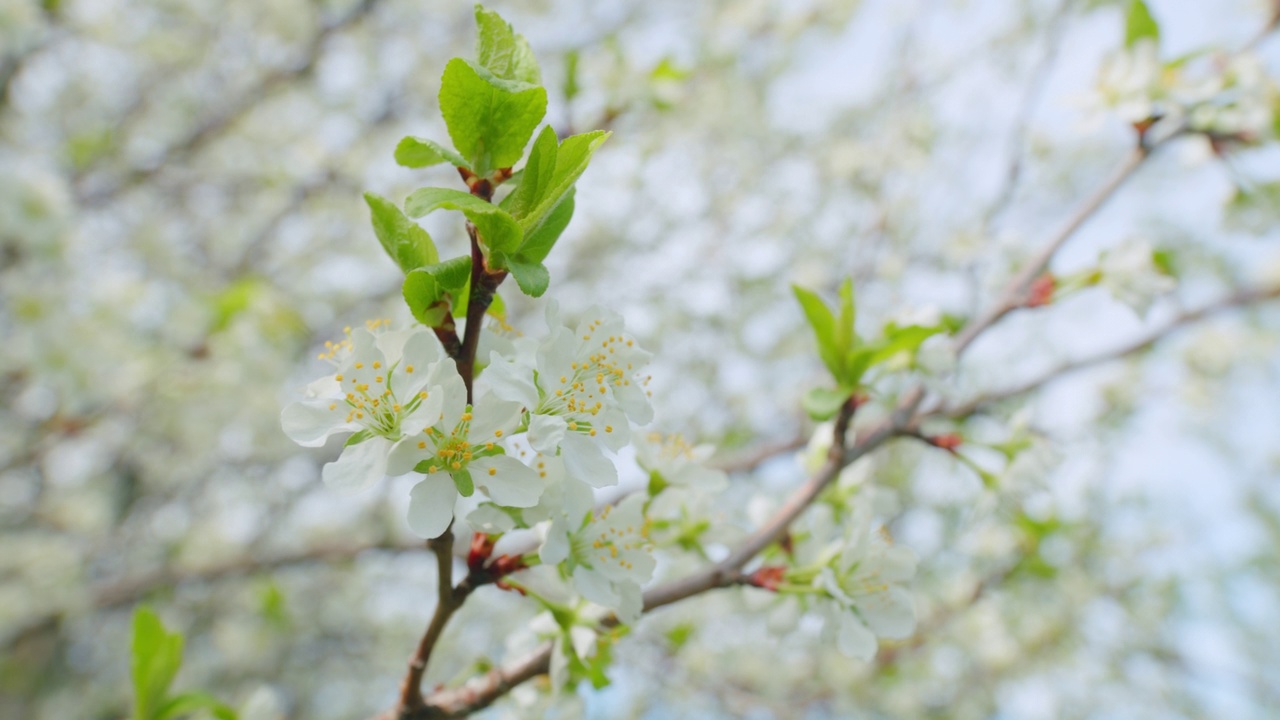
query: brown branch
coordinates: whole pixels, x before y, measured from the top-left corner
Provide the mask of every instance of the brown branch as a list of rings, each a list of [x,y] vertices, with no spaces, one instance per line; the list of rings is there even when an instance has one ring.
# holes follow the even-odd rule
[[[990,405],[1034,391],[1066,375],[1098,365],[1114,361],[1143,352],[1168,336],[1187,326],[1222,312],[1280,298],[1280,286],[1269,288],[1261,288],[1240,291],[1198,309],[1182,313],[1164,325],[1129,343],[1091,356],[1066,362],[1036,377],[1017,385],[987,393],[955,406],[941,408],[928,414],[957,418],[967,417]]]
[[[957,354],[961,354],[984,332],[1012,311],[1023,306],[1026,301],[1026,294],[1033,281],[1044,272],[1055,255],[1085,222],[1090,219],[1143,164],[1151,155],[1155,148],[1138,144],[1125,161],[1102,186],[1089,197],[1046,244],[1009,282],[996,304],[974,321],[965,326],[956,337],[954,347]]]
[[[450,617],[460,606],[465,596],[459,598],[452,584],[453,553],[453,529],[452,522],[441,536],[427,541],[428,546],[436,556],[438,581],[437,604],[430,622],[409,663],[409,668],[402,682],[397,711],[397,715],[402,718],[424,705],[421,689],[421,684],[431,653]]]
[[[853,403],[845,404],[837,418],[831,452],[825,465],[792,495],[774,515],[725,559],[687,577],[652,588],[644,594],[644,613],[714,589],[739,584],[745,579],[740,570],[760,552],[784,535],[788,527],[819,494],[837,478],[841,469],[875,449],[898,433],[914,424],[916,411],[923,398],[923,390],[915,389],[904,395],[890,418],[863,432],[853,446],[847,446],[845,439],[855,408]],[[548,643],[508,666],[499,668],[456,689],[438,691],[425,698],[425,706],[415,713],[380,716],[379,720],[424,720],[428,718],[463,717],[488,706],[519,684],[549,671],[552,646]],[[609,617],[602,622],[607,625],[615,623],[617,618]]]
[[[800,449],[806,446],[807,442],[806,438],[798,436],[789,440],[766,446],[743,456],[727,459],[714,465],[718,469],[729,474],[750,472],[766,462],[780,455]]]

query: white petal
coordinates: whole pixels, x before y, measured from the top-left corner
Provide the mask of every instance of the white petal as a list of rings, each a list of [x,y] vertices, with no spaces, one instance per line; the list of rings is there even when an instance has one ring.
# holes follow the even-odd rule
[[[837,645],[841,652],[847,656],[865,661],[869,661],[874,658],[878,645],[875,635],[855,617],[842,613],[842,617],[834,618],[837,629]]]
[[[555,455],[567,429],[567,424],[563,418],[550,415],[532,415],[527,435],[529,441],[535,450],[547,456]]]
[[[328,438],[335,433],[356,431],[360,427],[344,421],[348,410],[346,403],[340,403],[333,411],[328,408],[336,402],[332,400],[314,400],[292,403],[285,407],[281,414],[281,422],[284,433],[296,443],[304,447],[318,447],[324,445]]]
[[[610,460],[606,458],[596,444],[581,434],[569,431],[561,442],[561,453],[568,475],[572,478],[596,488],[612,486],[618,483],[617,469]]]
[[[567,638],[557,637],[554,642],[550,664],[550,677],[553,689],[558,690],[565,687],[569,680],[570,675],[568,668],[569,664],[565,647],[568,642]]]
[[[388,475],[397,476],[411,472],[420,461],[431,458],[435,450],[434,446],[422,433],[411,436],[407,436],[395,443],[388,454],[386,470]],[[426,442],[426,448],[417,447],[419,442]]]
[[[386,474],[387,458],[392,446],[391,442],[384,438],[377,436],[356,444],[346,446],[337,460],[325,465],[322,471],[322,480],[331,488],[345,492],[354,492],[362,490],[381,480]]]
[[[440,422],[447,432],[451,432],[461,419],[466,407],[466,388],[462,379],[455,371],[451,371],[446,368],[440,381],[440,390],[442,394],[442,418]]]
[[[611,583],[601,574],[583,566],[577,566],[572,575],[575,586],[586,599],[609,608],[616,609],[620,599]]]
[[[536,505],[543,491],[544,486],[537,472],[512,457],[503,455],[478,458],[469,465],[473,478],[497,504],[508,507],[531,507]]]
[[[458,495],[455,485],[447,473],[429,474],[411,490],[408,514],[408,523],[411,530],[421,537],[430,539],[440,536],[448,527],[453,517],[454,508]]]
[[[596,632],[587,627],[579,625],[574,625],[569,630],[569,634],[574,651],[579,658],[585,658],[590,655],[595,646],[597,636]]]
[[[518,426],[523,406],[520,402],[503,400],[491,393],[487,393],[478,399],[474,406],[469,435],[473,444],[488,442],[495,438],[495,431],[501,430],[504,434],[508,434]]]
[[[545,564],[556,565],[567,559],[569,554],[569,548],[568,527],[562,517],[557,517],[550,526],[542,546],[539,551],[540,560]]]
[[[467,524],[475,531],[490,533],[505,533],[516,527],[514,521],[510,515],[491,504],[486,503],[481,505],[466,516]]]
[[[916,622],[913,596],[902,587],[891,587],[884,591],[857,600],[857,608],[877,635],[890,638],[908,638],[914,630]]]
[[[614,387],[614,393],[620,406],[629,418],[639,425],[645,425],[653,420],[653,411],[646,391],[633,381],[629,384]]]
[[[490,356],[490,364],[482,377],[496,396],[504,400],[519,402],[529,409],[535,408],[538,403],[538,395],[531,371],[522,365],[504,359],[493,352]]]
[[[593,427],[597,429],[596,439],[601,441],[611,450],[616,452],[628,445],[631,438],[629,423],[625,415],[621,411],[610,409],[600,414],[593,422]]]
[[[428,396],[413,412],[405,416],[401,422],[401,430],[405,436],[411,436],[419,434],[426,428],[435,425],[438,421],[442,411],[444,392],[438,384],[427,390]]]
[[[624,624],[633,624],[638,621],[643,611],[643,597],[639,585],[632,582],[623,582],[614,584],[619,596],[619,601],[615,609],[620,621]]]

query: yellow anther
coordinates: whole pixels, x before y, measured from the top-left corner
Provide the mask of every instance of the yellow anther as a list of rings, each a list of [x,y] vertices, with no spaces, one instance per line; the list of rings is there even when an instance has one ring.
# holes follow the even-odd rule
[[[426,447],[426,442],[424,441],[420,441],[417,445],[419,449],[425,449]]]
[[[457,461],[453,461],[455,462],[451,463],[451,467],[455,470],[457,470],[461,468],[461,463]]]
[[[472,420],[472,413],[468,412],[464,412],[461,417],[461,421],[466,422]]]
[[[495,467],[490,467],[488,470],[488,475],[493,476],[495,476],[497,472]]]
[[[594,428],[590,430],[589,435],[594,438],[597,434],[597,432]]]
[[[372,365],[373,370],[374,369],[379,369],[382,367],[382,363],[379,361],[375,361]]]
[[[402,411],[402,406],[399,404],[394,404],[393,407],[393,411],[398,413]]]
[[[384,380],[383,376],[380,375],[375,377],[375,382],[381,384]]]
[[[486,451],[491,451],[493,450],[495,446],[493,442],[485,443],[485,447]]]
[[[463,459],[467,461],[470,461],[474,455],[470,452],[466,452],[464,453],[463,454]]]
[[[428,474],[433,474],[437,472],[438,471],[438,467],[433,465],[428,468]]]
[[[337,405],[336,403],[332,403],[329,407],[330,412],[331,411],[335,410]]]
[[[345,375],[341,374],[337,374],[336,376],[335,374],[335,380],[339,382],[343,381]]]
[[[412,365],[407,365],[406,368],[406,372],[409,373],[413,373],[414,371],[414,366]]]
[[[429,394],[425,391],[423,391],[418,393],[418,397],[421,399],[427,399]]]
[[[365,365],[361,362],[357,362],[354,366],[357,369],[362,369]]]
[[[571,430],[577,430],[578,426],[578,425],[575,421],[571,421],[568,425],[568,429]]]
[[[358,419],[362,419],[364,416],[365,415],[361,412],[357,412],[356,414],[356,418]]]
[[[606,433],[610,433],[614,430],[613,429],[611,425],[606,425],[605,427],[605,431]]]
[[[495,438],[496,437],[502,437],[504,433],[504,431],[500,429],[494,431]]]

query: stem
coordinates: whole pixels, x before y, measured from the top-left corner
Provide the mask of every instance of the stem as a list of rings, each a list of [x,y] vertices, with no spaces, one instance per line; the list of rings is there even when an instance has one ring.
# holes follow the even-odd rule
[[[413,710],[425,705],[421,691],[421,683],[431,652],[438,640],[448,620],[460,604],[460,599],[456,599],[452,583],[453,555],[452,522],[441,536],[427,541],[427,547],[434,552],[437,562],[438,584],[438,601],[434,614],[409,663],[409,668],[402,683],[397,715],[404,718]]]

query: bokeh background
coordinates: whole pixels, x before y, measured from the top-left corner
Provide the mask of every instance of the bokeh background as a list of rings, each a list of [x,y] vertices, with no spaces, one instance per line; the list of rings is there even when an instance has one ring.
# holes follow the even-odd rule
[[[128,712],[128,617],[145,600],[189,637],[180,687],[207,689],[237,705],[254,696],[262,718],[359,718],[386,708],[435,597],[433,560],[403,524],[407,485],[393,480],[354,500],[325,490],[318,470],[339,448],[303,452],[279,432],[278,412],[318,370],[316,348],[368,317],[409,318],[399,299],[400,274],[374,241],[361,191],[401,198],[417,186],[456,182],[446,169],[404,170],[390,156],[400,136],[447,137],[434,99],[445,60],[471,52],[472,4],[459,0],[43,0],[0,1],[0,718],[123,718]],[[553,296],[570,317],[595,301],[617,309],[655,358],[656,427],[720,446],[727,462],[810,432],[797,399],[823,375],[788,284],[832,290],[843,276],[855,276],[865,333],[893,319],[975,314],[1121,161],[1135,142],[1121,102],[1126,3],[1097,0],[494,1],[540,56],[557,131],[614,130],[579,187],[577,216],[550,260]],[[1280,313],[1264,304],[1193,322],[1143,352],[1075,373],[935,432],[961,431],[992,483],[943,453],[900,442],[858,466],[882,492],[895,539],[920,553],[917,636],[884,646],[873,664],[844,659],[813,618],[787,617],[761,592],[722,591],[655,614],[621,645],[610,688],[551,699],[533,683],[487,713],[489,717],[1010,718],[1271,718],[1280,712]],[[1164,62],[1185,55],[1214,69],[1245,47],[1258,75],[1243,90],[1263,107],[1258,142],[1217,148],[1202,136],[1175,141],[1150,160],[1073,239],[1052,267],[1063,276],[1096,265],[1101,253],[1141,239],[1168,257],[1178,283],[1143,315],[1097,286],[1006,320],[933,387],[957,403],[1123,344],[1216,297],[1280,283],[1280,159],[1273,126],[1280,41],[1259,36],[1277,10],[1271,0],[1150,0]],[[528,603],[495,591],[479,593],[454,620],[428,681],[457,682],[527,644]],[[745,528],[802,477],[791,455],[739,474],[711,512],[729,528]],[[509,296],[512,324],[539,333],[542,305]],[[464,247],[462,228],[445,216],[424,222],[442,247]],[[695,560],[671,556],[659,572],[676,575]],[[1012,461],[984,445],[1021,450]]]

